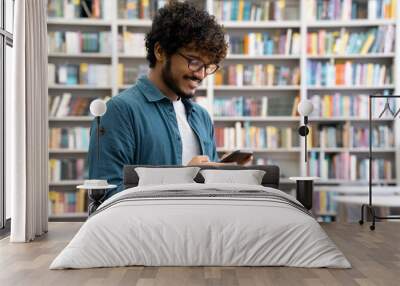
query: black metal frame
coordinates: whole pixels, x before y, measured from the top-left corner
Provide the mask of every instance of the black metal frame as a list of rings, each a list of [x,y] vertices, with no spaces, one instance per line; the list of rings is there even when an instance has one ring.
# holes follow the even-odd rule
[[[384,95],[378,94],[380,95],[369,95],[369,204],[363,204],[361,208],[361,218],[359,222],[361,226],[364,222],[364,210],[365,208],[372,218],[372,225],[370,225],[370,230],[375,230],[376,219],[382,220],[393,219],[400,219],[400,216],[383,216],[383,217],[375,215],[375,208],[372,203],[372,158],[373,154],[372,149],[372,100],[375,98],[400,98],[400,95]],[[395,112],[394,120],[398,113],[399,112]]]

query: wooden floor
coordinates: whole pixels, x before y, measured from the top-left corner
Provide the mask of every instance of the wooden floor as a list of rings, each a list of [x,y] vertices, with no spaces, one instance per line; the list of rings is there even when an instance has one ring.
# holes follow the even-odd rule
[[[164,285],[168,286],[189,285],[224,285],[228,286],[241,285],[257,286],[266,285],[380,285],[388,286],[400,284],[400,224],[393,222],[382,222],[377,224],[377,229],[373,232],[368,229],[368,225],[360,226],[356,224],[327,224],[323,227],[349,260],[354,268],[348,270],[330,269],[311,269],[280,267],[133,267],[90,269],[84,270],[48,270],[49,264],[73,236],[80,227],[81,223],[55,223],[50,223],[49,233],[42,238],[27,244],[10,244],[8,238],[0,241],[0,286],[35,285],[66,285],[70,286],[81,285],[138,285],[143,286]]]

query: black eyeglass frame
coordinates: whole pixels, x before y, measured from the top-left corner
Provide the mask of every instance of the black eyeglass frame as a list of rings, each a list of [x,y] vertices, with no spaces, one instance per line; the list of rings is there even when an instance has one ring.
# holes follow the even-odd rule
[[[201,60],[191,58],[179,52],[176,53],[181,56],[187,60],[188,65],[188,69],[194,72],[197,72],[204,68],[205,68],[206,75],[210,75],[216,72],[220,67],[218,64],[212,63],[208,64],[204,64]],[[201,66],[197,67],[197,65],[195,65],[196,67],[194,68],[192,64],[193,62],[197,62],[200,64],[201,62]],[[215,69],[210,72],[208,70],[210,66],[215,66]]]

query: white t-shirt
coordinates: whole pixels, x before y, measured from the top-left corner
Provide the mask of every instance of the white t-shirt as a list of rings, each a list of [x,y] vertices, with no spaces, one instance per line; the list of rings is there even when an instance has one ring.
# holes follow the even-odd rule
[[[188,123],[187,118],[185,107],[181,100],[173,101],[173,104],[177,120],[178,126],[180,132],[182,145],[182,165],[186,165],[194,156],[200,155],[200,148],[197,136],[196,135]]]

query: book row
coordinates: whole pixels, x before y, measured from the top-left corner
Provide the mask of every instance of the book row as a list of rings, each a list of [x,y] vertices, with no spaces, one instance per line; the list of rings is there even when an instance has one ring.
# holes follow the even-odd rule
[[[118,63],[118,84],[119,86],[126,85],[130,85],[134,83],[137,79],[139,77],[147,74],[149,70],[149,66],[146,64],[130,65],[126,65],[122,63]]]
[[[157,9],[162,7],[169,1],[165,0],[118,0],[118,17],[124,19],[149,19],[153,17]]]
[[[289,127],[277,128],[279,127],[269,126],[263,127],[251,126],[249,122],[242,123],[237,122],[234,127],[215,127],[215,135],[216,145],[218,148],[229,149],[235,149],[246,148],[255,149],[268,148],[272,149],[283,148],[291,148],[299,146],[298,136],[295,129]]]
[[[384,54],[393,52],[394,48],[395,28],[393,25],[388,25],[384,26],[380,26],[376,28],[371,28],[367,31],[363,32],[350,32],[345,28],[340,29],[340,31],[327,31],[323,29],[313,32],[307,34],[307,54],[310,55],[358,54],[379,53],[384,53]]]
[[[110,32],[84,32],[64,31],[48,31],[48,49],[49,53],[65,53],[69,54],[86,53],[111,53],[112,46],[111,48],[112,38]]]
[[[336,201],[335,202],[334,198],[336,196],[336,192],[324,191],[313,192],[313,211],[317,216],[320,215],[335,214],[337,210],[337,206]]]
[[[340,20],[363,19],[391,19],[395,17],[396,5],[397,0],[368,0],[364,1],[354,0],[307,0],[306,6],[307,6],[307,20]]]
[[[275,54],[288,55],[299,55],[301,45],[299,32],[293,32],[290,28],[285,31],[275,30],[275,32],[251,33],[243,35],[227,35],[227,39],[229,43],[229,53],[234,54],[242,54],[254,56],[259,55],[271,55]]]
[[[49,182],[57,182],[63,180],[82,180],[87,177],[87,169],[85,159],[80,158],[76,159],[49,159]]]
[[[321,154],[317,152],[311,151],[309,158],[309,169],[308,171],[310,176],[316,176],[325,179],[359,180],[368,180],[369,174],[369,159],[365,158],[359,158],[355,155],[351,155],[347,152],[338,154]],[[372,180],[392,180],[394,172],[393,167],[393,162],[390,160],[381,158],[383,159],[373,159],[372,164]]]
[[[309,147],[330,148],[369,148],[369,127],[352,126],[348,123],[345,124],[319,125],[320,126],[310,128],[310,133],[307,139],[308,139]],[[380,125],[372,128],[372,146],[375,148],[390,148],[394,146],[394,137],[392,128],[386,125]]]
[[[355,86],[380,86],[392,84],[393,82],[392,72],[393,66],[388,64],[362,63],[357,63],[347,60],[349,61],[338,61],[334,63],[327,61],[307,61],[307,78],[309,86],[338,86],[342,85]]]
[[[75,192],[61,192],[49,191],[49,216],[56,215],[60,215],[66,213],[83,213],[87,211],[87,207],[88,201],[87,197],[86,190],[81,189]]]
[[[95,98],[82,97],[78,96],[74,96],[70,93],[63,93],[62,95],[50,96],[49,99],[49,116],[52,117],[78,116],[85,116],[89,115],[89,108],[91,101],[95,99]],[[103,98],[106,100],[109,98]]]
[[[282,110],[282,99],[278,97],[269,97],[265,96],[254,98],[252,98],[241,96],[229,98],[219,97],[214,99],[213,110],[215,116],[223,117],[224,116],[245,116],[264,117],[272,115],[276,115],[276,113],[281,111],[280,116],[290,115],[295,117],[297,109],[296,102],[298,102],[298,98],[294,99],[291,111],[286,107],[291,104],[292,98],[288,98],[284,103],[286,106],[285,110]]]
[[[83,127],[72,127],[68,128],[50,128],[49,133],[49,149],[58,149],[60,148],[65,149],[70,149],[74,150],[75,149],[88,150],[89,146],[90,136],[90,129]]]
[[[126,27],[123,27],[123,31],[122,33],[118,35],[118,49],[120,53],[122,53],[130,55],[137,55],[144,56],[146,51],[145,46],[145,33],[134,33],[127,30]]]
[[[252,65],[242,64],[232,64],[223,67],[215,73],[215,85],[227,85],[242,86],[246,85],[251,86],[251,85],[258,86],[295,85],[300,85],[300,71],[299,67],[292,67],[280,65],[266,64],[256,64]]]
[[[275,21],[284,20],[295,20],[299,19],[299,3],[295,1],[278,0],[270,1],[237,0],[236,0],[218,0],[213,2],[213,9],[215,17],[219,20],[226,21],[264,21],[277,20]]]
[[[59,17],[68,19],[79,18],[111,19],[112,19],[112,1],[108,0],[73,0],[75,1],[67,0],[48,0],[47,5],[48,17]]]
[[[90,64],[86,63],[74,64],[58,64],[48,63],[48,84],[51,85],[57,84],[68,85],[74,85],[79,84],[84,85],[103,86],[107,86],[111,84],[111,66],[103,64]]]
[[[314,109],[310,116],[312,121],[312,117],[322,117],[326,118],[335,117],[348,117],[369,118],[369,98],[368,94],[352,95],[345,95],[341,93],[335,93],[331,95],[324,95],[314,94],[309,98],[312,102]],[[384,109],[385,104],[388,103],[393,110],[397,110],[399,105],[397,101],[392,98],[391,99],[379,98],[375,98],[371,103],[372,118],[378,118],[381,113]],[[382,117],[387,118],[391,116],[389,112],[385,112]],[[387,90],[382,94],[390,94]]]

